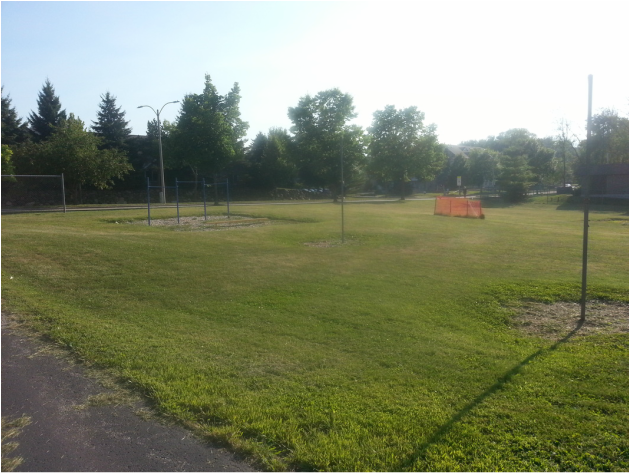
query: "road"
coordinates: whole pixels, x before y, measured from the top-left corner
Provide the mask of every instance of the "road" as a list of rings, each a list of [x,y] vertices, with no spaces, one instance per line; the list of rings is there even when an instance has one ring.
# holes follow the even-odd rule
[[[147,405],[141,401],[129,402],[89,402],[94,400],[121,399],[110,390],[102,386],[86,367],[72,362],[67,355],[61,357],[50,345],[11,322],[10,317],[2,313],[2,372],[1,376],[2,390],[1,408],[3,421],[28,416],[30,421],[12,441],[19,443],[17,449],[9,454],[9,458],[22,457],[23,461],[14,471],[255,471],[249,464],[219,447],[203,442],[182,427],[158,421],[155,416],[137,414],[150,412]]]

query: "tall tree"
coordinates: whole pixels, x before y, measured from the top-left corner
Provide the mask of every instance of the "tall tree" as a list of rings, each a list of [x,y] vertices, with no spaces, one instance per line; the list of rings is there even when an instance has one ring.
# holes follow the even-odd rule
[[[249,128],[249,124],[241,119],[240,106],[241,97],[239,84],[235,83],[233,87],[227,95],[221,98],[221,107],[226,120],[231,128],[232,132],[233,147],[235,152],[236,159],[240,159],[244,157],[246,139],[244,139]]]
[[[382,179],[400,182],[401,200],[405,199],[405,182],[415,177],[421,181],[433,179],[443,164],[445,159],[443,148],[438,142],[435,125],[424,126],[424,113],[420,111],[415,106],[398,111],[393,105],[389,105],[383,110],[374,112],[372,125],[368,130],[371,137],[369,147],[371,172]]]
[[[28,138],[28,129],[26,125],[18,116],[16,109],[12,106],[12,102],[9,95],[2,95],[1,102],[1,142],[3,145],[14,146],[25,142]]]
[[[170,139],[173,146],[175,157],[179,164],[190,168],[197,181],[199,174],[213,175],[216,185],[217,175],[223,171],[229,163],[238,156],[238,141],[243,135],[247,125],[239,119],[238,104],[240,97],[237,83],[227,97],[220,96],[207,73],[202,94],[189,94],[185,96],[175,125],[170,135]],[[218,195],[215,191],[215,205],[218,205]]]
[[[297,107],[289,107],[288,116],[294,125],[290,130],[294,134],[295,148],[295,162],[299,169],[299,175],[305,184],[318,187],[328,187],[332,190],[336,200],[341,190],[341,160],[343,152],[344,170],[344,181],[349,184],[358,177],[360,168],[365,163],[365,145],[363,132],[359,127],[350,126],[346,123],[356,116],[352,97],[336,88],[320,92],[315,96],[306,95],[300,99]]]
[[[103,147],[107,149],[118,149],[122,150],[126,149],[125,142],[132,130],[126,126],[130,123],[124,119],[126,112],[121,111],[121,107],[116,107],[116,97],[112,95],[107,91],[105,95],[101,95],[101,103],[99,104],[98,119],[92,122],[92,128],[97,135],[103,139]]]
[[[45,140],[51,136],[55,127],[59,126],[62,121],[66,119],[66,114],[65,110],[61,110],[61,105],[59,97],[55,95],[55,89],[47,78],[44,86],[38,96],[37,105],[38,103],[38,113],[32,112],[28,119],[30,125],[30,129],[34,137],[35,141],[40,142]]]

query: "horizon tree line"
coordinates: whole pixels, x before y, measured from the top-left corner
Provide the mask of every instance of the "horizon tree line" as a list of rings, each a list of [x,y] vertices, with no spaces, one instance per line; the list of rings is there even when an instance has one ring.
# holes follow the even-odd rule
[[[371,126],[366,129],[349,123],[356,115],[352,96],[336,88],[301,97],[297,105],[288,109],[288,116],[293,125],[290,129],[272,128],[266,133],[259,132],[248,146],[245,138],[249,124],[240,117],[240,88],[237,82],[226,95],[220,95],[207,73],[201,93],[186,94],[180,102],[180,110],[173,124],[165,120],[161,128],[166,168],[173,173],[184,173],[196,182],[202,177],[215,181],[228,175],[238,178],[239,185],[262,191],[283,187],[291,188],[310,187],[329,189],[336,200],[344,189],[363,190],[380,185],[396,189],[402,200],[410,192],[409,181],[431,182],[453,189],[457,176],[462,176],[465,185],[477,187],[493,181],[505,189],[512,200],[521,199],[529,186],[572,182],[575,168],[584,163],[586,141],[576,139],[565,120],[559,124],[557,136],[540,138],[525,129],[512,129],[495,136],[459,143],[472,149],[467,156],[446,156],[445,145],[438,142],[436,124],[425,124],[425,115],[416,106],[398,110],[391,104],[374,112]],[[65,174],[69,185],[79,197],[84,186],[100,189],[125,186],[124,177],[135,176],[128,185],[137,186],[141,175],[156,166],[158,127],[155,119],[148,121],[146,137],[133,137],[123,110],[109,91],[102,94],[96,119],[89,130],[79,118],[65,112],[51,82],[47,78],[37,99],[37,112],[31,111],[26,123],[21,121],[7,94],[2,89],[2,174]],[[592,163],[628,162],[628,119],[611,110],[604,110],[593,117],[590,157]],[[340,181],[342,159],[344,168],[344,184]]]

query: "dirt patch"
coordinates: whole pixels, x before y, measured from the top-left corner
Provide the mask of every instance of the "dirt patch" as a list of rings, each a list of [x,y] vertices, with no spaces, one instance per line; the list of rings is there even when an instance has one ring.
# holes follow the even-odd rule
[[[329,248],[341,246],[341,242],[327,241],[317,241],[315,242],[308,242],[304,243],[305,246],[321,248]]]
[[[579,303],[559,302],[550,304],[529,302],[524,303],[518,310],[513,322],[515,327],[523,333],[548,339],[555,339],[565,335],[578,328],[577,336],[582,336],[594,334],[629,333],[629,327],[628,319],[629,313],[629,304],[619,303],[597,302],[593,301],[587,303],[586,312],[586,320],[580,325],[581,307]]]
[[[151,226],[165,226],[174,227],[173,230],[188,231],[212,231],[227,230],[246,227],[257,227],[269,224],[271,222],[266,218],[253,218],[237,216],[232,216],[229,218],[225,216],[208,216],[207,219],[203,217],[182,217],[178,218],[158,219],[151,219]],[[148,225],[148,220],[129,222],[135,224]]]

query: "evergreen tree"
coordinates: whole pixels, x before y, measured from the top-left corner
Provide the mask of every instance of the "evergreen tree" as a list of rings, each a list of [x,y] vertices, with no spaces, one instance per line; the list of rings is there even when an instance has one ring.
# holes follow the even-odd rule
[[[132,131],[127,126],[129,122],[125,120],[125,112],[121,111],[121,107],[116,107],[116,97],[107,92],[101,97],[100,109],[98,113],[98,120],[93,122],[92,128],[95,133],[103,139],[103,147],[106,149],[125,149],[125,141]]]
[[[66,119],[66,111],[61,109],[61,104],[58,96],[55,95],[54,88],[48,79],[47,79],[38,97],[38,113],[32,112],[28,120],[30,125],[30,129],[36,141],[40,142],[46,140],[52,135],[54,128],[60,125],[62,121]]]
[[[261,132],[259,132],[253,141],[249,148],[247,152],[247,158],[251,165],[256,168],[260,167],[262,165],[264,153],[266,148],[268,144],[268,140],[267,136]]]
[[[14,107],[12,107],[11,98],[8,96],[2,96],[1,101],[1,142],[3,145],[14,146],[26,141],[28,137],[28,129],[18,116]]]
[[[499,156],[499,173],[497,179],[497,183],[509,201],[516,202],[526,200],[528,188],[532,185],[535,176],[531,171],[526,155],[512,155],[507,154]]]

